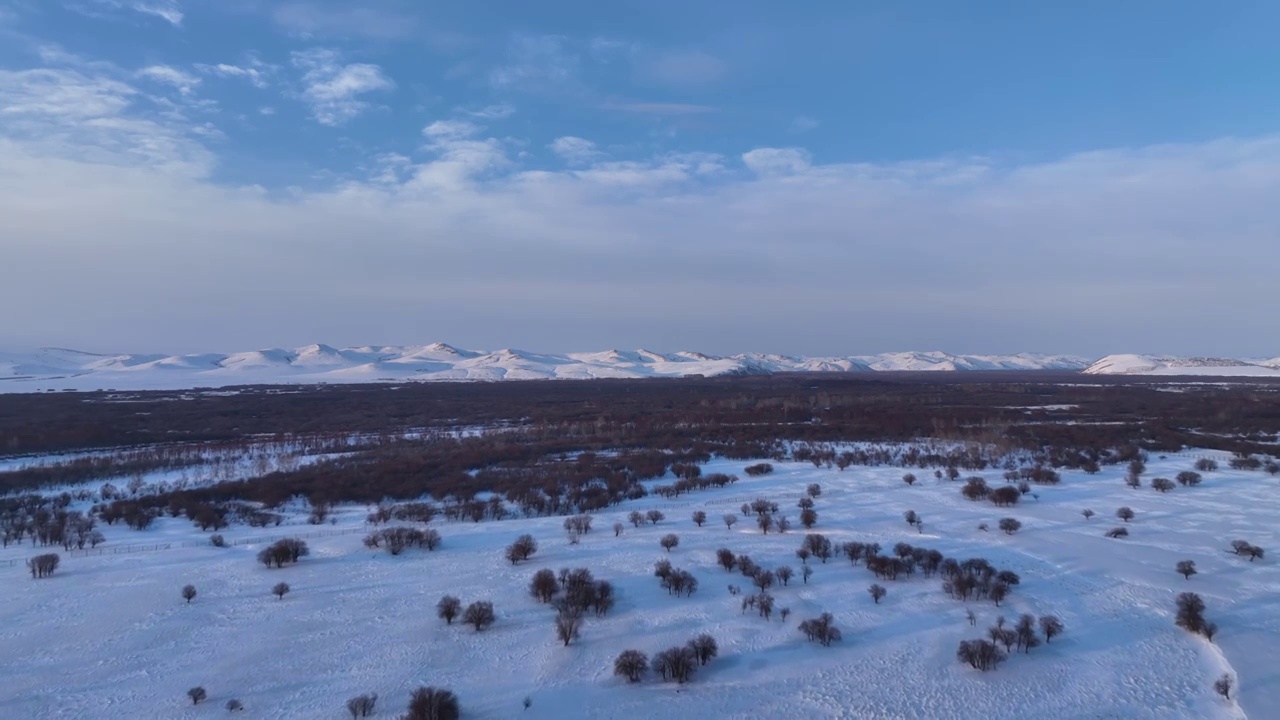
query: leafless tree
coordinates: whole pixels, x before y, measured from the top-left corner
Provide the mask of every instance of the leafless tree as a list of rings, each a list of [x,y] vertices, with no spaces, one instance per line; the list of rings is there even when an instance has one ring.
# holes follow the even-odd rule
[[[638,527],[645,522],[645,515],[637,510],[635,510],[628,514],[628,520],[632,523],[634,527]]]
[[[913,510],[909,510],[904,513],[904,518],[908,524],[914,526],[918,519],[917,513]]]
[[[563,610],[557,614],[555,621],[555,626],[557,638],[566,646],[579,637],[580,629],[583,621],[580,613],[572,610]]]
[[[818,642],[824,646],[829,646],[832,642],[841,640],[841,631],[834,625],[832,614],[824,613],[818,618],[804,621],[800,623],[799,629],[809,640]]]
[[[1087,508],[1081,511],[1081,513],[1085,518],[1087,520],[1094,516],[1095,512]]]
[[[411,693],[407,713],[401,716],[401,720],[457,720],[460,716],[460,706],[459,701],[455,694],[447,690],[424,686],[416,689]]]
[[[529,588],[530,594],[541,603],[548,603],[559,591],[559,583],[554,572],[548,568],[538,570],[533,576]]]
[[[207,693],[204,687],[198,686],[190,689],[187,692],[188,697],[192,700],[193,705],[198,704],[207,698]]]
[[[1225,699],[1230,699],[1230,695],[1233,685],[1231,678],[1229,674],[1224,674],[1215,681],[1213,686],[1215,691]]]
[[[1127,528],[1121,527],[1115,527],[1105,533],[1105,536],[1111,538],[1120,538],[1127,537],[1129,534]]]
[[[660,510],[652,509],[647,511],[645,515],[646,519],[652,524],[656,524],[665,519],[665,516]]]
[[[289,593],[291,589],[289,585],[285,582],[281,582],[272,587],[272,593],[278,597],[278,599],[282,600],[285,594]]]
[[[779,610],[780,619],[784,624],[788,617],[792,613],[789,607],[784,607]]]
[[[461,611],[461,602],[459,598],[451,595],[446,595],[441,598],[437,604],[437,616],[442,619],[445,619],[447,624],[451,624]]]
[[[1176,562],[1176,571],[1180,574],[1184,575],[1184,579],[1189,579],[1191,575],[1197,574],[1195,562],[1191,560],[1184,560]]]
[[[976,626],[976,616],[971,609],[966,609],[966,618],[971,626]]]
[[[33,578],[36,579],[45,578],[51,576],[58,566],[60,562],[60,556],[56,553],[46,553],[27,560],[27,566]]]
[[[1003,518],[998,522],[998,527],[1008,535],[1011,535],[1017,532],[1021,527],[1021,522],[1014,518]]]
[[[707,518],[705,511],[698,510],[693,512],[692,519],[698,527],[702,527],[705,522]]]
[[[536,552],[538,547],[536,542],[532,536],[527,533],[518,537],[517,540],[507,547],[504,554],[507,560],[514,565],[521,561],[529,559]]]
[[[496,617],[492,603],[485,601],[477,601],[468,605],[464,612],[463,617],[464,622],[473,626],[477,632],[479,632],[495,622]]]
[[[628,682],[634,683],[639,681],[649,669],[649,661],[645,654],[636,650],[625,650],[615,659],[614,668],[614,675],[628,678]]]
[[[1207,458],[1199,458],[1194,465],[1195,470],[1202,472],[1209,472],[1216,471],[1219,467],[1217,462],[1215,460]]]
[[[887,590],[882,586],[878,584],[873,584],[869,587],[868,591],[876,604],[887,594]]]
[[[825,564],[827,560],[831,557],[833,550],[833,546],[829,539],[824,535],[817,533],[806,534],[802,544],[802,547],[808,550],[813,556],[818,558]]]
[[[783,565],[779,567],[775,572],[777,579],[786,587],[793,575],[793,571],[791,567]]]
[[[188,584],[182,588],[181,594],[188,604],[197,596],[197,590],[194,585]]]
[[[768,534],[769,530],[773,528],[774,523],[774,519],[772,515],[766,513],[757,515],[757,525],[761,530],[763,534]]]
[[[973,668],[983,671],[994,670],[998,664],[1006,659],[1006,655],[992,642],[983,639],[961,641],[957,653],[957,659],[968,664]]]
[[[1027,653],[1029,653],[1031,649],[1039,645],[1040,641],[1036,633],[1036,618],[1029,614],[1025,614],[1020,617],[1014,629],[1017,639],[1017,647]]]
[[[1175,624],[1190,632],[1202,633],[1206,623],[1203,613],[1206,607],[1202,598],[1195,593],[1185,592],[1179,594],[1176,599],[1176,609]]]
[[[670,533],[663,536],[660,540],[660,545],[669,553],[671,550],[679,545],[679,539],[677,535],[672,533]]]
[[[812,567],[806,564],[802,566],[801,572],[803,581],[807,586],[808,579],[812,576],[813,572]]]
[[[705,666],[709,661],[717,656],[718,652],[718,646],[714,637],[709,634],[703,633],[691,640],[688,644],[689,649],[692,650],[700,665]]]
[[[1127,522],[1131,521],[1135,516],[1134,510],[1126,506],[1122,506],[1115,513],[1117,517]]]
[[[726,526],[726,528],[731,530],[732,526],[736,523],[738,519],[737,515],[730,513],[723,515],[723,520]]]
[[[905,473],[902,478],[903,482],[911,486],[915,483],[917,479],[915,475],[911,473]]]
[[[310,554],[306,542],[296,538],[285,538],[275,542],[258,553],[257,560],[267,566],[280,568],[287,563],[297,563],[300,558]]]
[[[811,483],[806,488],[806,494],[812,498],[816,498],[820,496],[822,492],[820,484],[816,483]]]
[[[348,699],[346,706],[353,719],[360,717],[367,717],[373,714],[378,697],[376,693],[364,694]]]
[[[1162,493],[1167,492],[1175,488],[1174,482],[1166,478],[1160,477],[1151,479],[1151,487]]]
[[[800,516],[800,523],[807,529],[812,528],[817,522],[818,514],[813,508],[806,508],[801,511]]]
[[[697,660],[692,650],[686,646],[670,648],[659,653],[654,657],[652,668],[660,674],[664,681],[670,679],[682,684],[688,681],[692,676],[697,666]]]
[[[613,530],[615,534],[615,538],[621,535],[624,529],[624,524],[620,522],[615,522],[613,525]]]
[[[1055,616],[1051,615],[1046,615],[1039,618],[1039,623],[1041,630],[1045,637],[1046,643],[1051,642],[1052,638],[1062,634],[1064,630],[1064,626],[1061,620]]]

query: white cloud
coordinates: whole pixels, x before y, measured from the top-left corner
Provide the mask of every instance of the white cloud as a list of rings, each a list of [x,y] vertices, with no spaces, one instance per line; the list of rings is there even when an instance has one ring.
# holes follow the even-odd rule
[[[664,50],[655,52],[641,52],[635,60],[637,73],[641,79],[666,85],[681,87],[699,86],[712,84],[724,78],[728,73],[729,67],[725,62],[705,52],[698,50]]]
[[[570,136],[563,136],[554,140],[549,146],[554,153],[570,164],[579,165],[585,164],[602,155],[593,142],[580,137]]]
[[[314,49],[307,51],[295,52],[290,55],[294,66],[304,71],[302,79],[305,86],[302,97],[311,107],[313,116],[319,123],[332,126],[342,125],[365,111],[370,105],[359,96],[374,92],[391,90],[396,86],[382,71],[378,65],[362,63],[342,64],[337,52],[326,49]]]
[[[463,114],[473,117],[484,119],[500,119],[508,117],[515,112],[515,108],[508,104],[504,103],[500,103],[486,106],[477,110],[462,110]]]
[[[473,136],[479,133],[480,129],[477,125],[468,121],[460,120],[442,120],[433,122],[423,129],[423,135],[434,140],[456,140]]]
[[[269,69],[260,62],[255,62],[248,66],[242,66],[223,63],[215,64],[197,64],[196,68],[199,72],[209,75],[225,78],[241,78],[246,80],[256,88],[263,89],[269,86],[267,79]]]
[[[653,115],[694,115],[712,112],[716,109],[711,106],[697,104],[654,102],[636,102],[613,101],[602,104],[602,109]]]
[[[374,40],[394,40],[403,39],[414,34],[417,27],[417,19],[392,10],[378,7],[367,0],[361,3],[303,1],[281,3],[273,13],[273,20],[282,27],[292,32],[307,36],[342,37],[359,37]]]
[[[804,133],[816,129],[821,123],[817,120],[808,116],[800,115],[793,119],[790,125],[791,132],[796,133]]]
[[[165,65],[153,65],[137,71],[136,76],[155,82],[172,86],[184,95],[190,95],[200,83],[201,79],[184,71]]]
[[[517,35],[509,41],[507,63],[490,71],[489,82],[496,88],[505,90],[540,91],[565,88],[576,83],[579,66],[578,56],[569,50],[567,38],[557,35]]]
[[[151,15],[162,19],[176,27],[180,27],[184,19],[184,15],[179,8],[178,0],[169,0],[168,2],[160,1],[141,2],[136,1],[129,4],[130,8],[140,13]]]
[[[793,175],[803,172],[809,168],[811,159],[808,152],[799,148],[758,148],[743,154],[742,159],[745,165],[752,171],[759,175],[766,176]]]

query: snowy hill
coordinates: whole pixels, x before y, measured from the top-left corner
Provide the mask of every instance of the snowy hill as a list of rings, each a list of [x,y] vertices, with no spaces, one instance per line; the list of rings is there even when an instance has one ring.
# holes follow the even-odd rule
[[[30,354],[0,353],[0,393],[68,389],[175,389],[253,384],[624,378],[751,375],[793,372],[952,371],[983,370],[1080,370],[1088,365],[1086,358],[1024,354],[1005,356],[966,356],[937,352],[905,352],[871,356],[809,357],[753,353],[719,356],[690,351],[663,353],[646,350],[543,354],[508,348],[490,352],[463,350],[440,342],[431,345],[336,348],[321,343],[294,349],[277,348],[226,354],[165,355],[143,354],[102,355],[62,349],[45,349]]]
[[[1189,358],[1126,354],[1105,356],[1082,371],[1087,374],[1106,375],[1197,375],[1226,377],[1235,376],[1239,377],[1280,376],[1280,358],[1260,361],[1252,361],[1224,358]]]
[[[143,354],[97,354],[49,347],[32,353],[0,353],[0,392],[29,392],[51,390],[106,390],[177,389],[255,384],[272,384],[625,378],[754,375],[794,372],[947,372],[1035,370],[1079,371],[1102,375],[1280,376],[1280,358],[1261,360],[1162,357],[1146,355],[1111,355],[1095,362],[1076,356],[1028,354],[1004,355],[958,355],[942,352],[899,352],[859,356],[811,357],[755,353],[718,356],[692,351],[662,353],[644,349],[546,354],[507,348],[490,352],[460,349],[443,343],[425,345],[334,348],[320,343],[293,349],[276,348],[225,354],[214,353],[183,355]]]

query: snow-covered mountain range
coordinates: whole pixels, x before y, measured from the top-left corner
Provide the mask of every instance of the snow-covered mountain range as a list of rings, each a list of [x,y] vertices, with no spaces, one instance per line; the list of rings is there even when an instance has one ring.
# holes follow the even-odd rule
[[[0,392],[28,392],[44,390],[163,389],[268,384],[623,378],[707,376],[813,372],[1037,370],[1081,371],[1092,374],[1217,375],[1280,375],[1280,359],[1261,361],[1173,358],[1133,355],[1112,355],[1092,363],[1086,358],[1057,355],[955,355],[942,352],[901,352],[867,356],[807,357],[750,353],[719,357],[691,351],[662,353],[645,350],[546,354],[507,349],[490,352],[465,350],[441,343],[417,346],[370,346],[339,348],[322,345],[221,354],[168,355],[148,354],[98,354],[62,349],[45,349],[30,353],[0,353]]]

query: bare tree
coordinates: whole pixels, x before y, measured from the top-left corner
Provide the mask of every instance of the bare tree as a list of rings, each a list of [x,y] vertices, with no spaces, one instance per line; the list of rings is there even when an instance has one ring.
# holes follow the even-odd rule
[[[663,536],[660,540],[660,545],[669,553],[671,550],[679,545],[679,539],[677,535],[672,533],[670,533]]]
[[[1225,699],[1229,699],[1233,684],[1229,674],[1224,674],[1215,681],[1213,687],[1215,691]]]
[[[682,684],[689,681],[697,666],[697,658],[689,647],[672,647],[657,654],[654,658],[652,665],[653,669],[658,672],[664,680],[670,679]]]
[[[1215,460],[1207,458],[1199,458],[1194,465],[1195,469],[1201,472],[1209,472],[1216,471],[1219,467],[1217,462]]]
[[[645,515],[637,510],[635,510],[628,514],[628,520],[632,523],[634,527],[638,527],[645,522]]]
[[[780,619],[784,624],[788,617],[792,613],[789,607],[784,607],[779,610]]]
[[[971,626],[976,626],[976,616],[971,609],[966,609],[966,618]]]
[[[816,483],[811,483],[806,488],[806,494],[812,498],[816,498],[820,496],[822,492],[820,484]]]
[[[665,516],[660,510],[652,509],[647,511],[645,515],[646,519],[652,524],[656,524],[665,519]]]
[[[291,589],[289,585],[285,582],[281,582],[272,587],[272,593],[278,597],[278,599],[282,600],[285,594],[289,593]]]
[[[1014,518],[1003,518],[998,522],[998,527],[1008,535],[1011,535],[1017,532],[1022,527],[1021,522]]]
[[[232,698],[228,700],[225,706],[229,712],[238,712],[243,710],[243,704],[237,699]]]
[[[563,610],[557,614],[555,621],[555,626],[557,638],[567,647],[571,642],[579,637],[580,629],[583,621],[580,613],[572,610],[566,611]]]
[[[878,584],[873,584],[867,589],[876,604],[887,594],[887,590],[882,586]]]
[[[834,625],[832,614],[824,613],[818,618],[804,621],[800,623],[799,629],[809,640],[818,642],[824,646],[829,646],[832,642],[841,640],[841,631]]]
[[[788,566],[779,566],[775,572],[775,574],[779,581],[785,586],[789,585],[789,581],[793,575],[793,570]]]
[[[624,650],[614,661],[614,672],[616,676],[626,677],[629,682],[634,683],[639,681],[649,669],[649,661],[645,654],[636,650]]]
[[[188,697],[192,700],[193,705],[198,704],[207,698],[207,692],[203,687],[198,686],[189,689],[187,692]]]
[[[1039,618],[1039,623],[1041,630],[1045,637],[1046,643],[1051,642],[1052,638],[1062,634],[1064,630],[1064,626],[1061,620],[1055,616],[1051,615],[1046,615]]]
[[[727,571],[732,571],[737,562],[737,559],[733,552],[726,548],[719,548],[716,552],[717,562]]]
[[[731,530],[732,526],[736,523],[738,519],[737,515],[730,513],[723,515],[723,520],[726,526],[726,528]]]
[[[905,473],[902,477],[903,482],[911,486],[915,483],[917,478],[914,474],[910,473]]]
[[[800,521],[803,527],[807,529],[812,528],[817,522],[818,514],[813,508],[806,508],[801,511],[800,516]]]
[[[624,524],[620,522],[615,522],[613,525],[613,530],[615,534],[615,538],[621,535],[624,529]]]
[[[305,541],[295,538],[285,538],[277,541],[259,552],[257,557],[258,561],[269,567],[281,568],[285,563],[297,563],[301,557],[309,555],[309,549]]]
[[[968,664],[973,668],[983,671],[993,670],[1006,659],[1006,655],[992,642],[983,639],[961,641],[957,653],[957,659]]]
[[[496,619],[492,603],[485,601],[477,601],[468,605],[464,612],[463,617],[464,622],[473,626],[477,632],[481,631],[493,623]]]
[[[813,556],[818,558],[825,564],[827,560],[831,557],[833,550],[833,546],[829,539],[824,535],[817,533],[810,533],[805,536],[802,547],[808,550]]]
[[[779,533],[786,533],[791,527],[791,521],[784,515],[779,515],[775,521],[775,527]]]
[[[761,530],[763,534],[768,534],[769,530],[773,528],[774,522],[773,516],[767,513],[763,513],[758,515],[757,516],[757,525]]]
[[[375,692],[371,694],[363,694],[349,699],[346,704],[347,709],[353,719],[360,717],[367,717],[373,714],[378,696]]]
[[[194,585],[188,584],[182,588],[181,594],[188,604],[197,596],[197,590]]]
[[[1127,528],[1121,527],[1115,527],[1103,534],[1109,538],[1114,538],[1116,539],[1126,537],[1129,535]]]
[[[811,566],[806,564],[802,566],[801,574],[803,582],[807,585],[808,579],[813,575],[813,570]]]
[[[699,510],[692,513],[692,519],[698,527],[702,527],[706,520],[708,515],[703,511]]]
[[[904,513],[904,518],[906,522],[910,525],[914,526],[918,518],[917,513],[913,510],[909,510]]]
[[[1202,481],[1202,477],[1199,472],[1189,471],[1181,471],[1175,477],[1176,481],[1185,487],[1193,487],[1199,485]]]
[[[1127,522],[1131,521],[1136,516],[1133,510],[1127,506],[1122,506],[1115,513],[1117,517]]]
[[[1189,579],[1191,575],[1197,574],[1195,562],[1191,560],[1184,560],[1176,562],[1176,571],[1180,574],[1184,575],[1184,579]]]
[[[451,625],[454,619],[458,616],[461,611],[461,602],[459,598],[451,595],[446,595],[441,598],[437,604],[437,616],[442,619],[445,619],[447,624]]]
[[[534,574],[529,587],[530,594],[541,603],[549,603],[559,590],[559,583],[554,572],[545,568],[539,570]]]
[[[708,664],[710,660],[716,657],[718,653],[718,646],[714,637],[707,633],[703,633],[694,638],[688,643],[688,647],[694,654],[700,665],[704,666]]]
[[[1092,518],[1096,513],[1092,510],[1087,508],[1083,510],[1082,509],[1081,513],[1085,518],[1087,520]]]
[[[51,576],[60,563],[60,556],[56,553],[49,553],[36,556],[28,560],[26,564],[33,578],[37,579],[44,578]]]
[[[1174,482],[1166,478],[1160,477],[1151,479],[1151,487],[1162,493],[1167,492],[1175,488]]]
[[[508,546],[505,551],[505,558],[514,565],[521,561],[527,560],[537,551],[538,547],[536,542],[532,536],[528,534],[523,534],[517,538],[515,542]]]
[[[411,693],[407,713],[401,716],[401,720],[457,720],[460,716],[460,706],[459,701],[455,694],[447,690],[424,686],[416,689]]]
[[[1032,648],[1039,646],[1040,641],[1036,633],[1036,618],[1029,614],[1025,614],[1020,617],[1014,629],[1017,639],[1018,648],[1028,654]]]
[[[1203,613],[1206,607],[1202,598],[1195,593],[1185,592],[1179,594],[1176,599],[1176,609],[1175,624],[1190,632],[1197,633],[1203,633],[1206,623]]]

